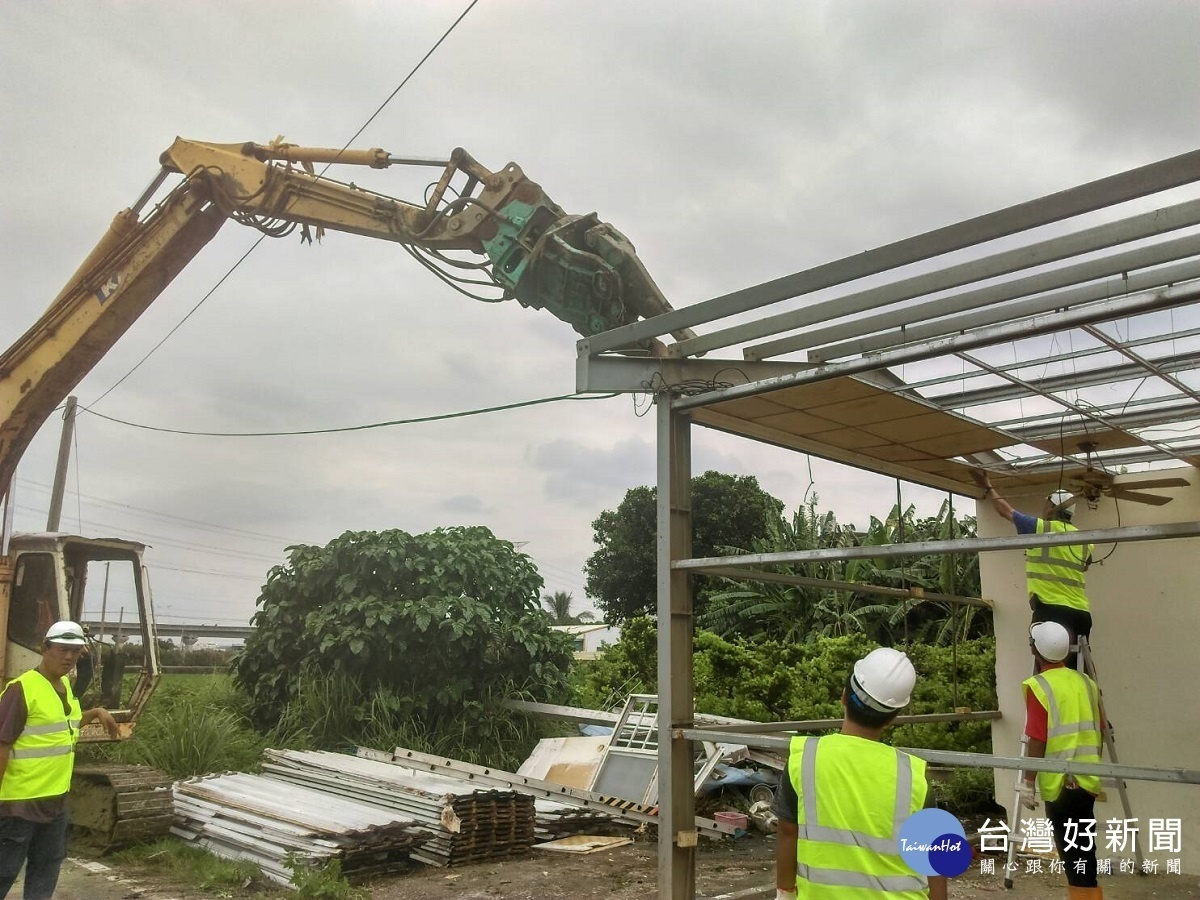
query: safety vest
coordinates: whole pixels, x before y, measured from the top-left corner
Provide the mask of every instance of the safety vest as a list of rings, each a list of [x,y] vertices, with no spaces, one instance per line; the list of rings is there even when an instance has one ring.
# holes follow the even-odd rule
[[[27,712],[25,727],[12,746],[0,786],[0,800],[25,800],[57,797],[69,792],[73,770],[74,749],[82,719],[81,706],[71,691],[67,678],[62,680],[70,710],[69,714],[65,712],[62,698],[47,679],[35,669],[30,669],[9,684],[20,683],[24,695]]]
[[[903,862],[899,839],[901,825],[924,804],[927,788],[924,761],[879,742],[854,736],[838,734],[816,738],[796,737],[792,738],[787,771],[797,797],[797,897],[812,900],[879,900],[883,898],[927,898],[927,880]]]
[[[1099,697],[1098,687],[1090,677],[1073,669],[1057,667],[1047,669],[1023,682],[1024,689],[1032,692],[1047,711],[1047,733],[1045,758],[1090,763],[1100,762],[1101,743]],[[1067,777],[1064,773],[1038,772],[1037,779],[1043,798],[1052,802],[1060,795]],[[1100,792],[1100,778],[1093,775],[1072,775],[1079,787],[1094,795]]]
[[[1029,593],[1037,595],[1042,602],[1049,605],[1064,606],[1088,612],[1089,606],[1085,591],[1085,572],[1093,549],[1092,545],[1073,545],[1043,546],[1027,549],[1026,554],[1026,576]],[[1038,519],[1036,532],[1040,534],[1049,532],[1064,533],[1078,530],[1072,525],[1063,521]]]

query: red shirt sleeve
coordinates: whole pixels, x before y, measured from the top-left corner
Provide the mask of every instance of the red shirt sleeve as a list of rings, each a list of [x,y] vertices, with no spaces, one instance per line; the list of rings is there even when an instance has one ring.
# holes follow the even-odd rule
[[[22,686],[17,683],[9,686],[0,697],[0,743],[13,745],[25,727],[27,716],[27,709]]]
[[[1027,689],[1025,693],[1026,699],[1026,720],[1025,733],[1028,737],[1047,742],[1048,722],[1048,715],[1046,710],[1033,692]]]

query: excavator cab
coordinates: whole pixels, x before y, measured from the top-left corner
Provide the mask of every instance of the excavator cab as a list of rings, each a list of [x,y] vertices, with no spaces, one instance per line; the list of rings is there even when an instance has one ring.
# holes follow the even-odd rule
[[[63,618],[85,623],[85,610],[100,610],[88,656],[77,667],[73,683],[85,707],[102,705],[109,709],[120,726],[122,738],[128,737],[161,676],[148,575],[143,564],[144,544],[122,539],[94,539],[59,533],[17,533],[11,537],[10,556],[12,560],[8,610],[1,618],[5,626],[3,673],[6,682],[41,662],[41,641],[50,625]],[[129,692],[123,690],[124,672],[118,647],[131,640],[141,641],[141,667]],[[80,741],[111,740],[103,728],[96,723],[81,730]]]
[[[122,539],[94,539],[59,533],[19,533],[11,535],[7,565],[0,568],[0,601],[8,594],[8,609],[0,608],[0,625],[6,632],[0,640],[5,682],[40,663],[42,639],[53,622],[67,618],[88,626],[88,619],[93,617],[89,655],[79,661],[72,682],[84,708],[106,706],[118,723],[120,739],[129,738],[161,675],[149,580],[143,561],[144,544]],[[156,769],[143,765],[77,764],[71,782],[73,838],[101,851],[167,835],[172,821],[171,778]],[[129,641],[141,641],[141,666],[129,690],[124,689],[127,655],[117,651]],[[79,742],[97,742],[113,740],[99,723],[80,729]]]

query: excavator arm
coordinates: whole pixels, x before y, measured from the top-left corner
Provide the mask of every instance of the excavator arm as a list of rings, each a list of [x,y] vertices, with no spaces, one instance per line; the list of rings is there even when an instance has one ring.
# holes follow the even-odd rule
[[[439,276],[455,282],[454,269],[480,275],[524,306],[547,310],[586,336],[671,310],[625,237],[593,215],[568,215],[513,163],[493,173],[459,148],[444,163],[397,158],[380,149],[341,151],[284,144],[212,144],[179,138],[160,157],[161,172],[134,205],[118,214],[107,232],[40,319],[0,357],[0,495],[10,482],[21,454],[53,410],[229,219],[279,238],[300,228],[303,238],[333,230],[400,243]],[[316,164],[345,164],[381,168],[397,165],[438,165],[443,172],[422,206],[317,175]],[[183,179],[143,217],[141,210],[174,175]],[[481,257],[476,261],[448,255],[458,250]],[[628,349],[657,352],[657,345]]]

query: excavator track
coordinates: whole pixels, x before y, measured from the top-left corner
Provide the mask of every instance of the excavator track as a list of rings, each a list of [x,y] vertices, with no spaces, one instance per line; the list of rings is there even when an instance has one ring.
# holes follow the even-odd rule
[[[70,801],[71,824],[76,837],[103,853],[137,843],[154,840],[168,834],[173,819],[172,780],[162,772],[149,766],[123,765],[78,765],[74,771]]]

